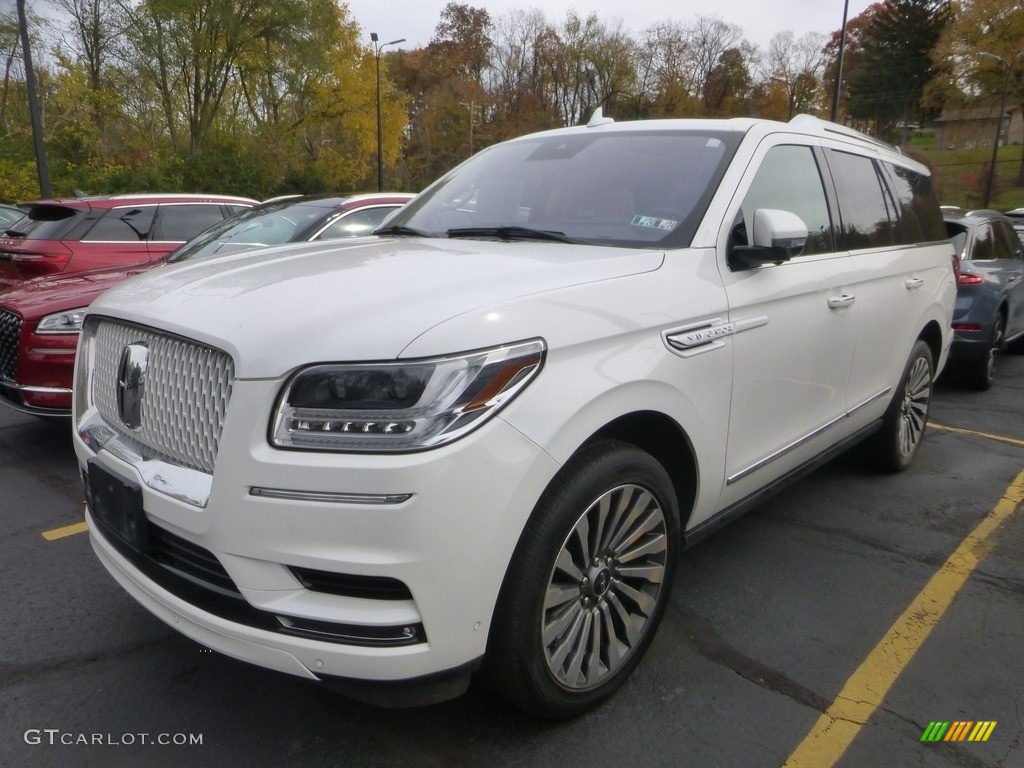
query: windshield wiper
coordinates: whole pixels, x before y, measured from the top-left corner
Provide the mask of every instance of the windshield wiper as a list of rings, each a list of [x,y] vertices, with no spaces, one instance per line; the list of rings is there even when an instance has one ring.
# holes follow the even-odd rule
[[[371,234],[378,235],[391,235],[402,236],[425,237],[431,237],[432,233],[401,225],[393,225],[374,230]]]
[[[501,226],[497,227],[474,227],[450,229],[445,233],[451,238],[464,238],[495,237],[506,241],[519,240],[541,240],[568,243],[573,243],[577,242],[559,231],[535,229],[517,226]]]

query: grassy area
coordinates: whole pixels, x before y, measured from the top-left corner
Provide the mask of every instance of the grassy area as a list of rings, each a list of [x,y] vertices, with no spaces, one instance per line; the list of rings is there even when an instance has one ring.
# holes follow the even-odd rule
[[[923,131],[912,138],[910,145],[914,154],[924,155],[933,169],[941,204],[977,207],[983,203],[983,169],[991,160],[991,148],[971,150],[936,150],[933,131]],[[1000,147],[997,160],[997,173],[992,199],[988,207],[1003,210],[1024,207],[1024,187],[1014,186],[1021,163],[1022,147],[1018,146]]]

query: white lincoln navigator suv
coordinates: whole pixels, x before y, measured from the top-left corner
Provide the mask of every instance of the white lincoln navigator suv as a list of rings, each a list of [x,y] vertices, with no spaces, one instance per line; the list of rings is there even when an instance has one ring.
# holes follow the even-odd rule
[[[587,125],[526,136],[483,150],[429,187],[368,238],[287,246],[182,263],[135,278],[103,295],[88,311],[77,356],[73,434],[86,488],[92,545],[104,565],[138,602],[179,631],[225,654],[300,677],[324,680],[359,698],[382,703],[425,703],[459,694],[474,674],[523,709],[552,718],[572,717],[610,696],[639,663],[665,610],[681,550],[782,486],[852,444],[883,471],[907,468],[922,442],[934,381],[947,356],[955,291],[953,256],[926,168],[873,139],[806,116],[786,124],[749,120],[616,122],[598,115]]]

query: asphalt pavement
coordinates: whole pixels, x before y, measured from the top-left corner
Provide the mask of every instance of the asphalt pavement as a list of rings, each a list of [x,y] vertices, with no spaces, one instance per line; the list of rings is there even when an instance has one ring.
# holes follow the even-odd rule
[[[598,710],[571,722],[553,724],[522,715],[476,685],[455,701],[415,710],[383,710],[346,700],[318,685],[222,657],[184,638],[137,606],[99,565],[82,530],[83,494],[66,424],[44,422],[0,407],[0,689],[0,766],[93,766],[362,767],[555,766],[887,766],[1024,768],[1024,356],[1005,356],[995,388],[982,394],[941,380],[933,403],[932,424],[913,468],[899,475],[879,475],[842,456],[683,554],[669,613],[647,657],[619,694]]]

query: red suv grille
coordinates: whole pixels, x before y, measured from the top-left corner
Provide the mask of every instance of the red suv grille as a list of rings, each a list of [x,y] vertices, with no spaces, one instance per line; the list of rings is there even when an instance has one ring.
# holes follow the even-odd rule
[[[22,322],[19,316],[6,310],[0,310],[0,379],[6,379],[12,381],[16,379],[19,342]]]

